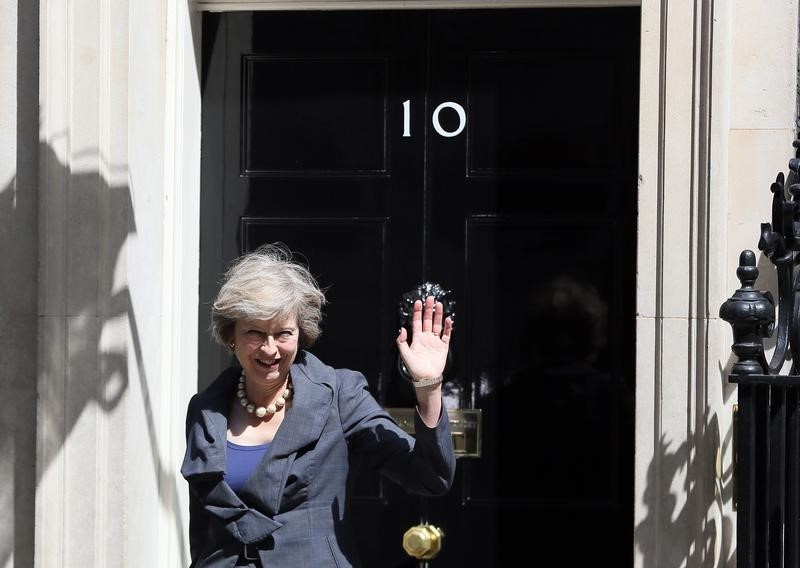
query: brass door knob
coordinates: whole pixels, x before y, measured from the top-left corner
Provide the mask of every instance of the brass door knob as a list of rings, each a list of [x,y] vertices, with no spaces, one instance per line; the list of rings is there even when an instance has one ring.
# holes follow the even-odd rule
[[[440,552],[444,535],[443,531],[435,526],[434,525],[419,525],[409,528],[405,533],[403,537],[403,547],[407,554],[415,558],[423,560],[433,559]]]

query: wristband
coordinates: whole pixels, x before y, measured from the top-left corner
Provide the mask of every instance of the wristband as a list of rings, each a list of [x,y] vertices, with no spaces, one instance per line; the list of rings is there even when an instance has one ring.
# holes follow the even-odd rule
[[[440,375],[437,377],[429,379],[417,380],[411,380],[415,388],[418,388],[430,386],[437,385],[443,382],[443,375]]]

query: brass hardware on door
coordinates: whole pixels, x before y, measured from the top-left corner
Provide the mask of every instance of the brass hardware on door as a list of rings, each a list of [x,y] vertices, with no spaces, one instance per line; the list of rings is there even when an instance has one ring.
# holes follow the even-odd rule
[[[482,409],[447,409],[451,429],[454,451],[457,458],[473,458],[481,456]],[[414,436],[415,432],[414,423],[416,408],[394,407],[384,408],[403,430]]]
[[[443,531],[438,527],[428,524],[413,526],[407,530],[403,537],[403,547],[407,554],[412,557],[421,560],[429,560],[435,558],[440,552],[444,535]]]

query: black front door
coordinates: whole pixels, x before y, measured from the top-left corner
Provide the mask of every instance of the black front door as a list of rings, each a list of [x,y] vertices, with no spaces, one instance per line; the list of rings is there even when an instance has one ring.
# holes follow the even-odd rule
[[[416,566],[400,545],[404,531],[424,519],[445,531],[443,550],[430,564],[446,567],[530,565],[551,561],[561,566],[631,565],[633,545],[633,419],[639,10],[587,9],[206,13],[203,22],[203,72],[200,387],[206,385],[229,361],[226,353],[207,344],[208,308],[224,266],[235,256],[264,242],[281,241],[303,254],[329,295],[322,337],[312,351],[329,364],[363,370],[377,399],[387,407],[413,406],[413,391],[397,372],[394,339],[399,324],[397,310],[402,294],[427,281],[441,283],[456,303],[456,332],[445,400],[450,407],[482,409],[482,457],[459,459],[455,488],[445,497],[424,500],[410,495],[356,463],[351,514],[366,567]]]

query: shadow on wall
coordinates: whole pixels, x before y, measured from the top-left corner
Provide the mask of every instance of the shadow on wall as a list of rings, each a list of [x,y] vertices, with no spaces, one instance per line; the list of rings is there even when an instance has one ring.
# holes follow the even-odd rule
[[[178,535],[182,535],[181,513],[164,498],[179,491],[177,476],[162,463],[148,378],[145,367],[139,327],[125,276],[116,266],[125,259],[120,256],[128,237],[136,233],[130,189],[127,185],[109,185],[98,172],[69,174],[49,146],[40,146],[41,163],[48,164],[50,178],[65,180],[65,224],[59,236],[51,226],[43,230],[49,240],[67,239],[64,262],[82,258],[81,266],[65,266],[60,274],[55,267],[40,266],[39,274],[50,272],[55,289],[67,289],[65,305],[55,307],[59,314],[41,314],[41,306],[30,318],[32,329],[6,328],[2,337],[12,340],[1,344],[4,375],[11,368],[24,370],[11,378],[22,387],[0,401],[4,427],[0,432],[0,456],[14,456],[14,484],[0,483],[0,511],[14,511],[12,528],[0,523],[0,567],[13,560],[13,565],[33,566],[34,502],[35,491],[54,459],[64,457],[67,470],[85,472],[81,479],[102,479],[121,490],[119,500],[131,497],[113,471],[124,467],[125,448],[115,442],[106,443],[108,455],[88,456],[89,462],[74,452],[64,456],[65,445],[79,420],[83,423],[81,437],[103,435],[86,428],[86,410],[112,414],[129,394],[129,359],[133,355],[141,400],[127,402],[124,416],[145,416],[154,481],[163,491],[158,492],[162,508],[171,508]],[[11,297],[13,289],[37,296],[37,245],[25,246],[27,272],[17,271],[13,251],[23,237],[9,239],[20,207],[14,180],[0,191],[0,222],[4,228],[0,252],[4,265],[2,287],[3,298]],[[99,531],[100,539],[121,537],[122,516],[103,515],[113,520],[105,530]],[[42,223],[27,213],[19,234],[35,238]],[[40,435],[40,461],[37,465],[36,395],[44,431]],[[37,372],[51,380],[44,392],[36,392]],[[125,440],[125,436],[115,436],[110,424],[108,439]],[[124,547],[116,546],[108,548],[113,555]],[[39,338],[38,369],[36,353],[37,333]],[[78,485],[68,485],[67,492],[79,489]],[[88,511],[77,513],[77,517],[94,514]],[[110,422],[124,425],[124,417]],[[48,198],[57,201],[53,188]],[[144,468],[135,475],[148,475]],[[96,463],[100,476],[92,471]],[[57,163],[62,171],[52,171]],[[62,496],[51,495],[48,501]]]
[[[720,427],[718,418],[707,406],[702,417],[705,428],[695,428],[695,435],[677,445],[662,435],[657,444],[653,459],[648,468],[643,504],[647,515],[635,528],[634,534],[638,553],[642,559],[642,566],[657,566],[661,568],[696,567],[721,567],[734,568],[736,564],[736,549],[732,545],[736,528],[730,516],[723,516],[724,508],[730,505],[733,497],[732,490],[733,464],[718,472],[715,456],[731,454],[732,429],[728,429],[724,439],[720,439]],[[721,369],[725,384],[723,390],[726,402],[734,391],[727,383],[727,372]],[[655,545],[656,538],[660,545],[659,550]]]
[[[657,441],[653,459],[648,467],[645,492],[641,504],[647,515],[635,526],[635,543],[643,566],[736,568],[736,549],[734,542],[736,535],[735,515],[729,514],[733,507],[733,487],[734,465],[732,459],[723,460],[722,456],[733,456],[733,426],[730,419],[723,421],[725,432],[722,439],[719,415],[706,406],[696,423],[686,427],[690,432],[687,439],[677,444],[663,435]],[[718,367],[719,390],[726,412],[730,412],[737,392],[736,385],[727,380],[737,358],[729,349],[727,361]],[[756,288],[771,289],[777,299],[777,288],[774,265],[762,254],[759,259],[759,279]],[[727,346],[733,343],[731,328],[726,322],[719,320]],[[720,305],[740,287],[736,279],[726,297],[720,299]],[[765,346],[771,350],[775,344],[775,337],[764,340]],[[698,337],[705,342],[705,334],[700,330]],[[660,550],[655,547],[656,539],[660,544]],[[738,265],[731,268],[734,274]]]
[[[33,173],[26,167],[0,189],[0,299],[0,314],[3,318],[0,333],[0,382],[3,390],[0,399],[0,480],[0,511],[4,512],[0,521],[0,566],[6,567],[13,556],[13,566],[33,566],[34,511],[36,441],[37,328],[37,263],[38,241],[35,153],[30,153],[33,157]]]

